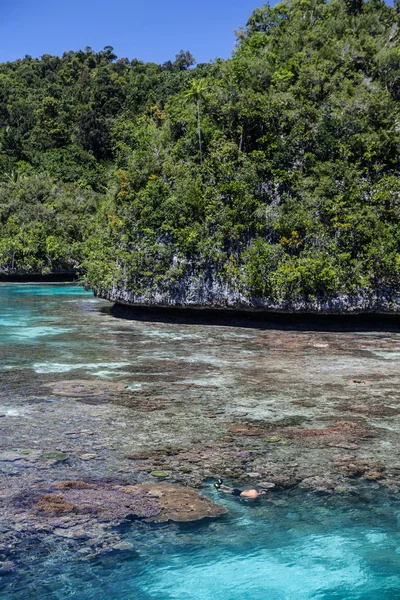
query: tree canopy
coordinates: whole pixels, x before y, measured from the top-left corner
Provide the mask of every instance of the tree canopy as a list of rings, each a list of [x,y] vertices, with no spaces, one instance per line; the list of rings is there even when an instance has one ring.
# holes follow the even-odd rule
[[[87,283],[102,291],[116,285],[139,294],[165,293],[189,278],[206,276],[247,297],[268,297],[276,300],[356,294],[361,290],[390,289],[400,291],[400,203],[399,124],[400,76],[399,11],[380,0],[287,0],[272,7],[267,5],[255,10],[238,36],[232,59],[194,66],[193,56],[183,51],[163,65],[118,59],[109,46],[97,54],[89,48],[59,58],[47,55],[0,65],[0,262],[2,270],[42,270],[83,265]]]

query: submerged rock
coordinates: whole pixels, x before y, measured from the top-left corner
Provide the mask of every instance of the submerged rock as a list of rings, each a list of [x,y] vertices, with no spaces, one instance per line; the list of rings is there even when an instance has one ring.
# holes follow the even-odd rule
[[[148,460],[154,456],[154,451],[143,451],[141,452],[130,453],[126,453],[125,452],[124,457],[130,460]]]
[[[275,485],[278,489],[284,489],[293,487],[298,483],[298,479],[297,478],[293,476],[283,475],[274,475],[269,477],[269,481]]]
[[[258,427],[245,423],[241,424],[234,424],[229,426],[229,431],[233,434],[239,436],[260,436],[265,435],[266,431],[265,429]]]
[[[76,505],[64,499],[63,495],[51,494],[44,494],[39,497],[38,502],[33,506],[36,511],[58,515],[66,513],[71,513],[72,511],[77,509]]]
[[[59,483],[56,487],[59,489],[93,489],[95,486],[92,484],[87,483],[83,481],[64,481]]]
[[[0,462],[18,462],[16,461],[32,462],[39,461],[42,457],[41,451],[35,450],[20,450],[18,451],[5,451],[0,453]]]
[[[153,471],[149,474],[152,476],[158,478],[165,478],[169,477],[169,473],[164,471]]]
[[[154,518],[148,518],[144,520],[160,523],[171,520],[177,522],[187,522],[200,520],[207,517],[216,517],[227,512],[226,508],[213,502],[208,498],[201,495],[198,491],[188,487],[170,484],[148,484],[142,485],[127,486],[123,491],[128,494],[146,493],[152,498],[157,499],[158,506],[160,507],[160,513]]]
[[[0,576],[5,575],[11,573],[15,570],[16,566],[14,562],[8,561],[0,561]]]
[[[299,485],[300,488],[309,489],[320,492],[331,493],[335,488],[334,484],[326,478],[319,476],[310,476],[312,477],[305,478]]]
[[[129,542],[125,542],[123,541],[118,543],[113,546],[112,547],[113,550],[124,551],[129,551],[134,549],[134,545]]]
[[[347,456],[343,457],[337,456],[333,456],[332,459],[336,464],[337,470],[344,475],[351,478],[358,477],[362,477],[370,481],[382,479],[385,468],[380,462],[369,459],[356,459],[353,457]]]
[[[75,540],[84,540],[90,537],[84,529],[80,527],[75,527],[67,529],[57,528],[53,530],[53,534],[59,537]]]
[[[45,384],[41,387],[49,389],[51,393],[55,395],[77,397],[82,397],[99,396],[124,392],[126,391],[126,385],[122,383],[101,381],[79,380],[62,380],[60,381],[56,381]]]
[[[40,458],[43,460],[53,460],[57,462],[62,462],[66,461],[69,457],[69,455],[65,453],[61,452],[53,451],[49,451],[43,453]]]
[[[318,443],[325,444],[329,446],[338,442],[349,443],[354,443],[356,440],[366,438],[373,438],[376,434],[373,429],[352,421],[337,420],[334,425],[320,428],[298,429],[287,429],[283,432],[285,436],[296,440],[297,442],[314,440]]]
[[[363,476],[364,479],[372,481],[379,480],[383,478],[383,473],[380,471],[375,470],[371,470],[364,473]]]
[[[48,533],[52,532],[55,536],[78,541],[94,537],[98,541],[106,538],[111,527],[117,526],[126,520],[141,519],[148,523],[155,522],[159,523],[168,521],[185,522],[195,521],[205,518],[216,517],[226,512],[225,507],[216,504],[193,488],[164,483],[125,485],[104,482],[98,483],[90,483],[83,481],[66,480],[54,484],[44,492],[33,490],[26,497],[16,496],[14,501],[22,517],[21,509],[24,510],[23,518],[19,519],[18,529],[30,534],[39,530]]]

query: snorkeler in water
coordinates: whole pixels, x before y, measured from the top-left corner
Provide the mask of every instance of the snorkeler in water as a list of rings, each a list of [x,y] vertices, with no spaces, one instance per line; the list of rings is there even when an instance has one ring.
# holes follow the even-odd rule
[[[217,491],[225,493],[244,498],[252,499],[256,499],[263,495],[267,493],[267,490],[263,489],[260,492],[255,489],[249,489],[241,490],[237,488],[233,488],[229,486],[224,485],[222,479],[218,479],[218,480],[214,485]],[[270,484],[269,487],[274,487],[274,484]]]

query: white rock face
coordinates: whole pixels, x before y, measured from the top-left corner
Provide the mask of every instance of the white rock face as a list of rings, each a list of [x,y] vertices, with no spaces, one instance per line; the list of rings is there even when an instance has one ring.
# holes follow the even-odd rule
[[[343,294],[335,297],[305,298],[291,301],[287,300],[278,301],[260,297],[249,297],[242,285],[235,288],[230,286],[219,278],[210,273],[203,273],[201,277],[192,272],[162,289],[155,287],[144,293],[136,293],[129,289],[129,284],[125,287],[114,285],[111,290],[95,290],[96,296],[121,304],[139,306],[151,306],[234,309],[245,310],[258,310],[285,313],[344,314],[368,313],[383,314],[400,314],[400,294],[394,290],[382,289],[378,291],[360,290],[358,294],[352,296]]]

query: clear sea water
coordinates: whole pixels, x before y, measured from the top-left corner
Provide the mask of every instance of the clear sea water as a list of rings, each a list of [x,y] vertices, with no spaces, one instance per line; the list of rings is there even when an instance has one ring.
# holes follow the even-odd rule
[[[356,489],[352,496],[319,495],[302,491],[276,492],[264,499],[253,503],[217,494],[211,483],[205,493],[228,508],[228,513],[219,519],[193,524],[156,526],[134,523],[123,530],[124,539],[132,544],[132,550],[117,551],[89,560],[67,546],[26,546],[16,573],[0,577],[0,599],[6,600],[198,600],[400,600],[400,566],[399,499],[374,483]],[[124,339],[121,323],[116,321],[120,341],[118,348],[112,345],[105,346],[100,336],[98,310],[105,305],[78,287],[55,285],[0,285],[0,318],[1,366],[4,374],[20,370],[34,374],[79,372],[111,378],[114,370],[123,370],[128,358],[123,349]],[[2,398],[8,394],[13,381],[6,378]],[[97,316],[93,322],[89,316],[95,312]]]

